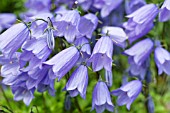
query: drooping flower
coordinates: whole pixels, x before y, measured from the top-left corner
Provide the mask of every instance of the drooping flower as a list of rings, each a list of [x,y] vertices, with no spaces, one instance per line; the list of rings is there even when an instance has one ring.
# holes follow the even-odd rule
[[[34,94],[33,96],[35,89],[36,88],[29,90],[27,88],[20,86],[15,85],[17,86],[12,86],[11,88],[14,95],[14,100],[17,101],[23,100],[24,103],[28,106],[31,102],[34,97]]]
[[[66,40],[70,43],[72,43],[77,35],[78,35],[78,31],[77,26],[79,22],[80,18],[80,16],[78,12],[79,11],[73,10],[69,11],[68,11],[62,14],[62,17],[54,23],[53,24],[55,28],[56,26],[57,31],[57,35],[60,36],[64,36]]]
[[[119,106],[125,105],[126,104],[127,109],[130,110],[130,107],[132,103],[137,97],[140,93],[142,89],[142,85],[141,81],[137,80],[132,80],[134,81],[128,82],[128,83],[113,91],[110,93],[116,96],[118,96],[117,103]]]
[[[153,47],[154,45],[152,40],[148,38],[146,39],[145,39],[137,43],[129,49],[125,50],[124,53],[130,57],[132,57],[133,62],[138,65],[142,65],[146,60],[149,56],[153,49]]]
[[[90,43],[85,37],[81,37],[81,38],[76,39],[74,43],[76,45],[74,46],[79,46],[80,48],[80,52],[83,52],[81,53],[85,56],[84,57],[92,55],[91,54],[91,50]]]
[[[94,0],[93,6],[98,9],[101,9],[101,17],[103,17],[103,18],[108,16],[111,12],[112,11],[118,7],[123,1],[124,0],[113,0],[115,1],[111,0]]]
[[[138,9],[146,4],[145,0],[126,0],[125,3],[125,9],[127,14],[131,14],[132,13]]]
[[[96,29],[98,23],[98,19],[97,16],[91,13],[89,13],[80,18],[79,24],[78,25],[78,29],[80,33],[81,36],[85,36],[90,39],[91,39],[93,31]],[[87,26],[86,27],[86,28],[83,27]]]
[[[144,80],[145,77],[148,71],[148,69],[150,65],[149,61],[151,60],[147,59],[140,65],[136,64],[133,59],[133,57],[129,57],[128,59],[129,67],[127,71],[129,72],[130,76],[135,76],[139,78],[140,80]]]
[[[69,79],[64,89],[64,90],[69,91],[69,93],[71,97],[75,97],[76,96],[80,93],[81,97],[85,99],[86,95],[86,90],[88,83],[88,71],[86,66],[82,65],[80,65],[73,73]]]
[[[8,58],[12,57],[12,56],[21,46],[29,37],[29,31],[26,25],[22,23],[18,23],[20,24],[16,24],[11,27],[3,33],[0,36],[0,50],[4,56]]]
[[[95,107],[97,113],[101,113],[106,109],[111,112],[113,112],[114,106],[111,100],[110,93],[107,86],[104,82],[100,81],[98,81],[98,82],[94,88],[93,92],[92,101],[92,111]]]
[[[6,58],[2,55],[0,55],[0,64],[2,65],[1,68],[1,76],[5,78],[2,80],[3,85],[4,84],[7,85],[11,85],[15,83],[15,80],[19,77],[17,76],[21,74],[20,70],[20,66],[19,61],[20,53],[16,52],[18,53],[12,54],[14,55],[10,58],[12,59],[8,59]]]
[[[51,6],[51,0],[27,0],[27,2],[25,4],[26,8],[33,9],[31,10],[36,10],[37,12],[40,11],[49,11]]]
[[[66,49],[63,50],[47,61],[43,63],[48,66],[52,66],[52,72],[55,74],[49,77],[52,79],[58,78],[59,81],[73,66],[74,66],[79,58],[80,54],[77,48],[73,46],[71,47],[70,47]]]
[[[102,33],[103,33],[108,35],[112,40],[114,44],[124,48],[126,45],[126,41],[128,37],[127,36],[123,29],[119,27],[105,26],[104,28],[103,26]]]
[[[14,14],[10,13],[3,13],[1,14],[0,15],[0,32],[5,29],[11,27],[11,25],[15,23],[16,19],[16,16]]]
[[[110,40],[109,36],[104,36],[100,38],[95,45],[94,50],[93,48],[93,52],[89,60],[89,62],[92,62],[92,65],[93,71],[98,71],[102,69],[104,67],[106,70],[111,72],[112,66],[112,61],[113,47],[113,43],[111,39]]]
[[[158,74],[160,75],[164,72],[168,75],[170,75],[170,68],[169,70],[170,64],[170,53],[166,50],[160,46],[156,47],[156,48],[154,52],[154,56],[156,64],[158,68]]]
[[[153,25],[153,21],[157,15],[159,11],[157,6],[153,4],[147,4],[149,5],[145,5],[131,14],[126,17],[129,18],[128,22],[125,22],[124,25],[126,32],[128,36],[129,41],[132,42],[145,35],[152,29],[154,24]]]
[[[47,57],[48,58],[52,51],[48,46],[46,38],[46,36],[36,39],[32,38],[31,40],[26,41],[26,42],[22,47],[22,51],[23,51],[20,57],[19,58],[20,62],[21,61],[23,62],[21,63],[20,64],[21,67],[19,68],[23,68],[22,70],[28,71],[34,68],[40,67],[42,63],[42,62],[46,61]],[[29,64],[29,65],[27,64],[28,62]]]
[[[164,22],[170,20],[170,0],[165,0],[160,10],[159,16],[159,20],[160,22]]]

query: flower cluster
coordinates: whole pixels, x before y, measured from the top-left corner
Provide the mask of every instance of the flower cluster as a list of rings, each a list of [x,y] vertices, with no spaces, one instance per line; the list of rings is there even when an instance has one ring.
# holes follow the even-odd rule
[[[25,5],[29,10],[19,15],[24,20],[19,23],[14,24],[16,17],[9,14],[0,15],[0,30],[8,27],[8,29],[0,34],[0,53],[1,75],[3,78],[2,83],[10,86],[14,95],[14,100],[18,101],[21,100],[28,106],[34,97],[34,91],[43,92],[48,91],[50,95],[55,96],[55,80],[59,81],[67,75],[70,75],[63,91],[67,91],[71,97],[75,97],[79,94],[85,100],[89,81],[95,81],[90,79],[89,71],[96,73],[99,79],[97,81],[92,94],[92,110],[96,109],[97,113],[101,113],[106,109],[109,111],[114,111],[114,106],[112,102],[111,95],[117,96],[117,105],[120,106],[125,105],[130,111],[130,106],[142,91],[143,85],[142,83],[148,78],[150,69],[151,54],[154,53],[154,61],[158,69],[158,73],[160,76],[163,72],[170,76],[170,54],[163,46],[159,40],[147,34],[154,28],[154,21],[163,22],[170,20],[170,0],[166,0],[160,8],[154,4],[149,4],[144,0],[76,0],[28,0]],[[125,71],[129,74],[130,81],[125,83],[118,89],[111,91],[109,89],[114,85],[112,72],[117,69],[113,69],[114,61],[113,57],[120,53],[124,53],[122,54],[128,57],[129,68]],[[122,18],[126,15],[127,20],[125,23]],[[153,104],[151,96],[149,102]],[[106,73],[103,75],[102,70]],[[99,15],[95,13],[99,11]],[[157,15],[160,18],[157,20]],[[13,24],[9,29],[9,27],[12,23]]]

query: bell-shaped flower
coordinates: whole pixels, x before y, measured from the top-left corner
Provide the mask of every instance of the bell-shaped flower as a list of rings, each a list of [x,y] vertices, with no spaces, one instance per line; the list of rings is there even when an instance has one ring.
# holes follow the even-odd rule
[[[141,81],[137,80],[132,80],[134,81],[129,82],[117,89],[111,92],[111,94],[116,95],[114,96],[118,96],[117,103],[119,106],[125,105],[126,104],[127,109],[130,110],[130,107],[132,103],[137,97],[140,93],[142,89],[142,85]]]
[[[58,80],[59,80],[74,66],[79,58],[80,54],[78,50],[75,46],[71,46],[73,47],[70,47],[66,49],[63,50],[47,61],[43,63],[48,66],[52,66],[52,71],[54,74],[55,75],[51,74],[53,75],[49,77],[52,79],[58,78]]]
[[[148,59],[151,52],[152,52],[154,45],[153,41],[151,39],[147,38],[148,39],[145,39],[139,42],[134,45],[129,49],[125,50],[124,53],[130,57],[132,57],[132,61],[133,60],[135,64],[139,65],[143,65],[141,64]]]
[[[14,100],[17,101],[23,100],[24,103],[28,106],[31,102],[34,97],[34,94],[33,96],[35,89],[33,89],[29,90],[23,87],[19,86],[15,85],[17,86],[13,86],[11,87],[12,91],[13,95],[14,93]]]
[[[5,57],[9,58],[13,57],[12,56],[21,46],[29,37],[29,30],[25,24],[21,23],[17,24],[16,24],[11,27],[0,35],[0,50]]]
[[[105,26],[104,28],[103,26],[102,33],[103,33],[108,35],[112,40],[115,45],[119,46],[124,48],[126,45],[126,41],[128,38],[126,34],[123,29],[119,27]]]
[[[93,6],[98,9],[101,9],[101,16],[102,18],[106,17],[114,10],[124,1],[122,0],[113,0],[115,1],[111,0],[94,0]]]
[[[78,12],[79,11],[73,10],[69,11],[68,11],[62,14],[62,17],[54,23],[53,24],[56,29],[57,29],[56,31],[56,35],[59,36],[64,36],[66,40],[70,43],[72,43],[73,42],[75,38],[78,34],[79,33],[77,27],[78,24],[80,19],[80,16]]]
[[[85,36],[90,39],[91,39],[93,32],[96,28],[98,24],[98,20],[97,16],[91,13],[89,13],[80,18],[79,24],[78,25],[78,29],[80,33],[81,36]],[[86,28],[83,27],[87,26],[86,27]]]
[[[148,69],[150,65],[149,61],[151,60],[146,59],[146,61],[145,61],[140,65],[136,64],[133,59],[133,57],[129,57],[128,59],[129,67],[127,71],[129,72],[130,76],[135,76],[139,78],[140,80],[144,80],[145,77],[148,71]]]
[[[0,64],[2,65],[1,68],[1,76],[4,77],[2,81],[2,83],[6,85],[10,85],[14,84],[15,80],[19,77],[17,76],[21,74],[20,70],[20,66],[19,61],[20,53],[16,52],[17,53],[13,54],[12,58],[10,59],[5,58],[3,55],[0,55]]]
[[[148,33],[153,27],[153,21],[157,15],[159,11],[157,6],[153,4],[149,4],[145,5],[137,10],[131,14],[126,17],[129,18],[128,22],[125,22],[124,25],[126,31],[128,36],[128,38],[131,43],[139,38],[140,38]]]
[[[111,112],[113,112],[114,108],[114,106],[111,100],[110,94],[109,90],[107,86],[104,82],[100,81],[98,81],[98,82],[95,86],[93,91],[92,100],[92,111],[95,107],[97,113],[101,113],[106,109]]]
[[[52,51],[48,46],[47,42],[46,37],[42,37],[37,39],[32,38],[31,40],[26,41],[26,43],[22,46],[22,50],[23,52],[20,57],[19,60],[22,61],[22,64],[19,65],[22,67],[19,67],[24,69],[22,70],[28,71],[32,69],[40,66],[42,62],[46,61],[47,57],[48,58]],[[28,64],[29,62],[29,66]]]
[[[88,71],[86,66],[82,65],[80,65],[73,73],[69,79],[64,89],[64,90],[69,91],[69,93],[71,97],[75,97],[76,96],[80,93],[81,97],[85,99],[86,95],[86,90],[88,83]]]
[[[15,23],[16,19],[16,15],[15,15],[11,13],[3,13],[1,14],[0,15],[0,32],[5,29],[10,27],[11,25]]]
[[[170,20],[170,0],[165,0],[160,10],[159,15],[159,20],[160,22],[164,22]]]
[[[126,14],[130,14],[137,10],[138,9],[146,4],[145,0],[126,0],[125,3],[125,8]]]
[[[170,53],[165,49],[160,46],[156,47],[156,48],[154,52],[154,56],[156,64],[158,68],[158,74],[160,75],[164,72],[168,75],[170,75],[170,68],[169,70],[170,64]]]
[[[93,52],[91,56],[88,61],[91,62],[92,62],[92,67],[94,71],[98,71],[102,69],[104,66],[105,70],[106,70],[111,72],[112,68],[112,61],[113,47],[113,43],[109,36],[104,36],[102,37],[97,41],[93,50]]]

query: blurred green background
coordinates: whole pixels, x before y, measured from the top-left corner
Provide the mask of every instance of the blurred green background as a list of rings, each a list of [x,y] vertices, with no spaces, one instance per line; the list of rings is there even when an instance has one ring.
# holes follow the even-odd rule
[[[16,102],[13,99],[13,95],[11,91],[8,87],[0,85],[0,113],[2,112],[7,113],[64,113],[62,112],[69,113],[89,113],[91,109],[92,93],[94,85],[97,83],[97,79],[96,74],[92,72],[89,69],[89,84],[87,89],[87,93],[86,100],[84,100],[79,96],[75,98],[71,98],[71,107],[69,111],[66,110],[64,104],[65,99],[66,95],[66,92],[62,91],[66,83],[66,78],[64,78],[59,82],[56,81],[55,86],[56,92],[56,96],[54,97],[51,96],[46,92],[42,94],[42,93],[35,92],[35,97],[29,106],[26,106],[22,101]],[[170,78],[165,75],[158,76],[157,71],[155,65],[153,61],[153,53],[151,56],[152,82],[149,86],[150,91],[150,95],[152,96],[155,106],[155,113],[170,113]],[[125,69],[127,69],[128,65],[127,61],[127,57],[122,55],[118,55],[113,57],[114,61],[117,61],[116,65],[113,69],[113,86],[109,89],[111,90],[118,89],[121,85],[121,80]],[[130,112],[127,110],[125,106],[120,107],[116,106],[116,99],[117,98],[113,97],[113,102],[115,106],[115,113],[147,113],[146,104],[145,105],[147,98],[143,95],[145,94],[141,93],[136,100],[132,103]],[[26,11],[25,7],[24,9],[24,4],[25,0],[0,0],[0,13],[6,13],[4,12],[14,13],[18,16],[20,13]],[[160,23],[156,24],[154,29],[150,32],[148,36],[154,37],[160,39],[162,33],[164,33],[164,39],[161,40],[166,49],[170,51],[170,35],[169,30],[170,26],[170,22],[165,23],[167,24]],[[158,0],[148,0],[148,3],[160,3],[164,1]],[[94,109],[91,113],[95,113]],[[164,26],[165,31],[162,31]],[[105,111],[105,113],[108,113],[108,111]],[[99,72],[102,73],[104,72]],[[0,80],[2,79],[1,77]]]

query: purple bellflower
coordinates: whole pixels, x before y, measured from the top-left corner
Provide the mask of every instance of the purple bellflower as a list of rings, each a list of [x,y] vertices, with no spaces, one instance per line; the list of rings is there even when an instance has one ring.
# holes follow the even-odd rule
[[[158,12],[158,7],[156,5],[152,4],[147,4],[149,5],[145,5],[137,10],[131,14],[126,17],[129,18],[128,22],[125,22],[124,25],[126,31],[128,36],[128,38],[131,43],[139,38],[140,38],[148,33],[153,27],[153,21],[157,15],[159,11]]]
[[[137,10],[138,9],[146,4],[145,0],[126,0],[125,2],[125,6],[126,14],[130,14]]]
[[[50,10],[51,4],[51,0],[27,0],[26,4],[25,5],[27,8],[38,11],[43,11]]]
[[[119,46],[124,48],[126,46],[126,42],[127,38],[128,38],[126,34],[122,28],[118,27],[104,26],[106,27],[103,27],[102,31],[103,33],[108,35],[112,40],[115,45]]]
[[[93,52],[90,58],[89,57],[89,62],[92,62],[92,65],[93,71],[98,71],[102,69],[104,67],[106,70],[111,72],[112,68],[112,63],[113,59],[112,61],[113,47],[113,43],[111,39],[110,40],[109,36],[104,36],[100,38],[95,45],[94,50],[93,48]]]
[[[113,0],[115,1],[111,0],[94,0],[93,6],[98,9],[101,9],[101,16],[102,18],[106,17],[114,10],[124,1],[122,0]]]
[[[9,58],[12,57],[12,56],[21,46],[29,37],[29,31],[26,25],[22,23],[18,23],[20,24],[16,24],[11,27],[0,35],[0,50],[4,56]]]
[[[98,81],[98,82],[94,88],[93,92],[92,101],[92,111],[95,107],[97,113],[101,113],[106,109],[111,112],[113,112],[114,108],[114,106],[111,100],[110,93],[107,86],[104,82],[100,81]]]
[[[91,54],[91,50],[90,43],[87,38],[83,37],[79,38],[77,38],[74,43],[75,45],[76,46],[80,48],[80,52],[81,54],[78,61],[77,62],[77,66],[83,63],[86,63],[87,66],[90,66],[90,62],[89,64],[88,59],[90,58]]]
[[[81,6],[84,11],[88,11],[93,2],[93,0],[77,0],[78,4]]]
[[[57,30],[57,36],[64,36],[66,40],[70,43],[72,43],[73,42],[75,38],[78,34],[79,33],[77,27],[78,24],[80,19],[80,15],[79,15],[78,11],[74,10],[70,10],[72,11],[68,11],[62,14],[62,16],[59,20],[52,24],[54,25],[54,26]]]
[[[152,52],[153,48],[154,45],[152,40],[148,38],[146,39],[145,39],[137,43],[129,49],[125,50],[124,53],[130,57],[131,57],[133,58],[129,60],[132,60],[135,64],[139,65],[142,65],[143,63],[144,62],[148,59],[151,52]]]
[[[3,13],[1,14],[0,15],[0,32],[5,29],[10,27],[11,25],[15,23],[16,19],[16,16],[14,14],[10,13]]]
[[[128,83],[113,91],[110,93],[116,96],[118,96],[117,103],[119,106],[125,105],[126,104],[127,109],[130,110],[130,107],[132,103],[137,97],[140,93],[142,89],[142,85],[141,81],[137,80],[132,80],[134,81],[128,82]]]
[[[130,66],[129,67],[127,71],[128,71],[131,76],[135,76],[139,78],[140,80],[144,80],[145,77],[148,71],[148,69],[150,65],[149,61],[151,60],[146,59],[146,61],[145,61],[140,65],[136,64],[133,59],[133,57],[129,57],[128,61]]]
[[[86,97],[86,90],[88,83],[88,71],[86,66],[82,65],[80,65],[73,73],[69,79],[64,89],[64,90],[69,91],[69,93],[71,97],[75,97],[76,96],[80,93],[81,97],[85,99]]]
[[[160,75],[164,72],[168,75],[170,75],[170,68],[169,70],[170,64],[170,53],[166,50],[160,46],[156,47],[156,48],[154,52],[155,61],[158,68],[158,74]]]
[[[42,62],[46,61],[47,57],[48,58],[52,51],[48,46],[47,42],[46,37],[42,37],[37,39],[32,38],[31,40],[26,41],[26,42],[22,47],[22,51],[23,51],[19,59],[21,60],[19,61],[23,61],[22,62],[20,66],[22,66],[19,68],[24,68],[25,71],[28,71],[34,68],[35,68],[39,67],[42,63]],[[29,65],[26,67],[24,66],[26,66],[29,61]]]
[[[160,10],[159,15],[159,20],[160,22],[164,22],[170,20],[170,0],[165,0]]]
[[[24,103],[28,106],[31,102],[34,97],[34,94],[33,96],[35,89],[28,90],[27,88],[19,86],[15,85],[17,86],[12,86],[11,89],[12,87],[12,91],[14,95],[14,100],[17,101],[23,100]]]
[[[91,39],[93,31],[96,29],[98,22],[98,18],[96,17],[97,16],[91,13],[89,13],[80,18],[79,24],[78,25],[78,29],[80,33],[81,36],[85,36],[90,39]],[[85,27],[86,25],[86,29]]]
[[[49,60],[43,63],[48,66],[52,66],[52,71],[54,74],[55,75],[51,74],[53,75],[49,77],[52,79],[58,78],[59,81],[73,66],[74,66],[79,58],[80,54],[77,48],[73,46],[71,47],[70,47],[66,49],[63,50]]]
[[[14,53],[11,59],[8,59],[6,58],[2,55],[0,55],[0,64],[2,65],[1,68],[1,76],[5,78],[2,80],[2,83],[6,85],[10,85],[14,84],[14,83],[17,78],[20,73],[21,75],[19,61],[20,53]]]

